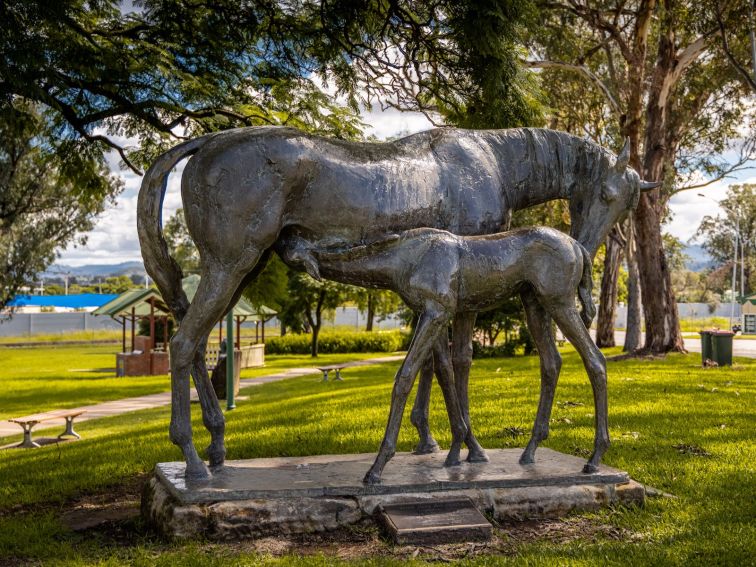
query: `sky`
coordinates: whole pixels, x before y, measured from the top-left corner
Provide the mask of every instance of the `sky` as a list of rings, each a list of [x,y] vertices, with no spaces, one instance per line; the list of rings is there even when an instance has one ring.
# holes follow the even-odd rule
[[[128,170],[120,169],[118,155],[113,152],[107,157],[111,170],[123,180],[124,190],[117,199],[117,204],[107,210],[99,217],[93,230],[85,234],[88,242],[85,246],[70,246],[62,252],[56,263],[73,266],[89,264],[116,264],[129,261],[142,261],[136,230],[136,203],[141,177]],[[677,194],[670,200],[671,220],[665,227],[666,231],[686,242],[691,238],[705,215],[715,215],[718,211],[718,205],[714,202],[724,198],[728,185],[736,183],[756,183],[756,160],[748,164],[752,168],[734,173],[732,178],[721,180],[702,189],[695,189]],[[363,121],[370,126],[364,133],[382,139],[413,133],[434,127],[421,113],[403,113],[393,109],[382,111],[377,106],[363,113]],[[171,175],[164,205],[163,219],[169,218],[181,204],[179,188],[182,163],[176,172]]]

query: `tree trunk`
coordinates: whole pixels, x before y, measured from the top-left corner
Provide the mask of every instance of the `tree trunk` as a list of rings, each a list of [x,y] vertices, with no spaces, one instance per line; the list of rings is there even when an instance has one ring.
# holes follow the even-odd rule
[[[662,353],[672,351],[686,352],[680,330],[676,301],[671,282],[671,276],[663,249],[661,227],[666,211],[666,199],[658,188],[641,195],[639,204],[634,214],[638,266],[640,275],[643,309],[646,331],[644,351],[651,353]],[[665,10],[660,21],[665,32],[660,33],[656,64],[653,73],[646,111],[646,123],[642,169],[643,179],[650,181],[663,180],[666,166],[673,164],[677,145],[669,119],[669,88],[668,81],[678,63],[675,44],[675,36],[672,24],[673,10]]]
[[[373,331],[373,326],[375,314],[375,300],[373,291],[368,291],[367,296],[367,314],[366,331],[369,332]]]
[[[313,325],[312,328],[311,352],[311,357],[318,357],[318,337],[320,329],[319,325],[317,326]]]
[[[637,253],[632,218],[628,222],[625,256],[628,269],[628,295],[627,314],[626,333],[623,351],[632,353],[639,349],[642,343],[641,316],[641,299],[640,278],[637,261]]]
[[[614,328],[618,290],[618,279],[622,253],[622,246],[619,241],[620,235],[618,229],[613,227],[606,239],[606,248],[600,294],[596,336],[596,345],[601,348],[615,347]]]

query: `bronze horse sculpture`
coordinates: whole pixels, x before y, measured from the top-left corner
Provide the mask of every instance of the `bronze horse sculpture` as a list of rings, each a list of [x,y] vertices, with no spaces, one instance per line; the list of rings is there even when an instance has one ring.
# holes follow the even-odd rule
[[[361,286],[388,289],[397,293],[419,318],[406,356],[395,377],[388,423],[378,456],[365,478],[366,484],[379,482],[384,466],[394,454],[406,400],[421,366],[431,351],[442,388],[452,429],[453,438],[445,466],[459,465],[460,448],[467,429],[456,398],[448,349],[447,324],[457,314],[494,308],[517,292],[534,298],[538,305],[551,316],[582,358],[593,388],[596,426],[593,452],[584,469],[588,473],[595,472],[609,444],[605,359],[591,339],[587,329],[595,313],[592,297],[592,259],[586,250],[572,238],[554,229],[541,227],[483,236],[461,237],[442,230],[424,228],[407,231],[386,240],[346,250],[319,249],[316,243],[307,243],[296,237],[279,241],[276,250],[288,264],[295,267],[307,260],[312,275]],[[578,313],[575,303],[576,291],[583,311]]]
[[[170,438],[184,453],[187,477],[204,478],[210,473],[194,447],[190,420],[189,375],[193,375],[202,408],[203,422],[212,436],[207,452],[211,467],[224,463],[224,417],[207,377],[204,354],[209,331],[261,269],[279,238],[294,235],[324,247],[351,247],[382,239],[388,234],[421,227],[439,228],[461,235],[492,234],[507,224],[512,211],[561,197],[569,201],[572,220],[571,235],[593,254],[613,224],[637,205],[640,190],[651,189],[658,184],[642,182],[636,172],[627,166],[630,154],[627,145],[618,158],[596,144],[564,133],[544,129],[474,130],[434,129],[387,143],[357,143],[321,138],[288,127],[243,128],[208,135],[180,144],[159,157],[144,176],[138,202],[138,230],[145,266],[180,324],[171,342],[172,408]],[[180,186],[187,226],[201,256],[201,281],[191,305],[181,287],[181,269],[169,254],[162,232],[162,202],[171,168],[189,155]],[[549,387],[556,382],[560,358],[551,338],[548,313],[525,302],[529,320],[538,318],[539,324],[531,327],[537,346],[546,353],[541,382]],[[466,388],[472,315],[455,322],[454,336],[462,338],[454,353],[455,388]],[[543,435],[542,415],[549,404],[549,388],[542,388],[535,437]],[[460,405],[472,440],[465,391],[460,392]]]

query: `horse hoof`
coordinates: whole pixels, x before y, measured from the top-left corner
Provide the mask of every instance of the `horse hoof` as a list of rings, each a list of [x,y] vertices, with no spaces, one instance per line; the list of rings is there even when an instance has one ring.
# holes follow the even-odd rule
[[[433,441],[432,443],[422,443],[418,444],[412,454],[418,455],[431,454],[439,452],[440,448],[437,442]]]
[[[472,463],[484,463],[489,462],[489,458],[484,450],[480,449],[481,450],[470,450],[468,453],[467,462]]]
[[[196,463],[190,464],[188,462],[185,473],[185,478],[188,480],[205,480],[210,478],[211,474],[209,468],[204,464],[206,463],[200,461]]]
[[[376,485],[381,483],[381,479],[380,475],[370,470],[363,479],[363,484],[370,485]]]
[[[519,460],[519,464],[524,465],[529,465],[534,464],[534,458],[533,456],[529,454],[523,453]]]
[[[586,463],[582,471],[583,473],[590,474],[596,473],[599,471],[599,467],[590,463]]]
[[[209,446],[206,451],[210,467],[216,467],[223,466],[225,459],[226,452],[224,448],[219,449],[215,449],[211,446]]]
[[[444,467],[449,467],[458,466],[462,464],[460,459],[459,456],[453,457],[448,455],[444,463]]]

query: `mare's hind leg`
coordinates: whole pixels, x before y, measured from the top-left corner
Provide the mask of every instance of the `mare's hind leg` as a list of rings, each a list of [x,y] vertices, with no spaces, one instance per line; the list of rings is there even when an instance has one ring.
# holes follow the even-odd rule
[[[608,428],[607,383],[605,358],[591,338],[574,304],[548,308],[563,333],[580,354],[591,382],[594,396],[595,430],[594,451],[584,468],[583,472],[592,473],[597,471],[602,457],[610,444]]]
[[[377,456],[372,466],[362,481],[367,484],[375,484],[380,482],[380,476],[386,464],[394,454],[404,409],[408,395],[411,390],[414,380],[422,365],[431,352],[433,345],[440,334],[446,329],[447,317],[442,310],[428,309],[420,317],[412,340],[406,356],[396,375],[392,393],[390,413],[385,433]]]
[[[224,439],[225,427],[225,420],[216,394],[211,382],[205,361],[205,354],[208,336],[204,336],[195,354],[192,370],[192,374],[202,410],[203,423],[211,435],[211,441],[205,452],[211,467],[223,465],[226,453]],[[266,265],[270,255],[268,250],[262,257],[253,270],[245,276],[242,282],[237,288],[226,310],[237,303],[246,285],[253,280]]]
[[[445,466],[454,466],[460,464],[460,454],[462,442],[464,441],[467,429],[461,412],[455,390],[452,366],[450,358],[447,338],[445,334],[441,334],[433,348],[435,372],[443,393],[448,416],[452,432],[452,443],[445,462]]]
[[[172,379],[172,417],[169,431],[171,440],[181,448],[187,463],[186,474],[187,478],[204,478],[208,476],[208,471],[198,455],[192,441],[192,435],[189,396],[189,374],[196,356],[204,356],[204,352],[198,352],[199,347],[204,345],[207,337],[228,306],[245,272],[233,273],[218,266],[211,269],[204,265],[202,278],[189,308],[170,344]],[[218,414],[206,417],[206,423],[215,429],[210,431],[216,438],[223,435],[224,420],[215,398],[215,407],[218,407]],[[203,408],[211,409],[210,396],[203,380],[195,380],[199,383],[198,393],[203,401]]]
[[[468,387],[470,370],[472,363],[472,341],[476,316],[475,312],[458,313],[453,322],[452,341],[452,355],[454,374],[454,383],[461,411],[467,430],[465,441],[468,448],[467,462],[488,462],[488,458],[484,449],[479,443],[473,433],[470,420]]]
[[[525,311],[528,328],[537,348],[540,359],[541,384],[539,405],[531,437],[520,459],[520,464],[532,464],[534,460],[534,454],[539,444],[549,436],[549,422],[553,405],[556,386],[561,368],[561,357],[556,345],[551,322],[551,318],[546,310],[541,306],[532,290],[528,290],[520,294]]]
[[[433,381],[434,370],[433,357],[429,356],[423,364],[420,374],[418,388],[410,418],[412,423],[418,431],[419,441],[414,451],[417,455],[434,453],[439,451],[439,445],[433,437],[429,427],[429,409],[430,393]]]

